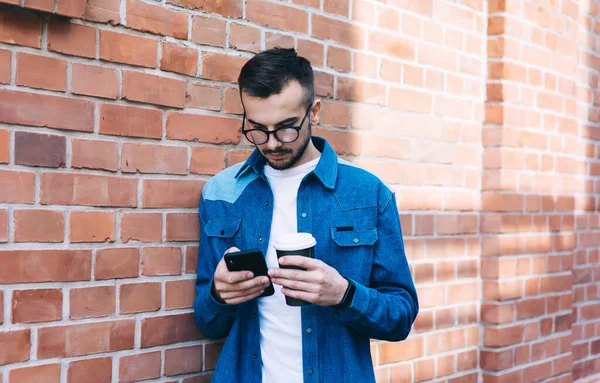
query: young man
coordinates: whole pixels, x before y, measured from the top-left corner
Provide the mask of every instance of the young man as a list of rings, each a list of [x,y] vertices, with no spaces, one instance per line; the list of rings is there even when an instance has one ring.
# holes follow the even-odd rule
[[[406,259],[395,197],[392,191],[371,174],[340,160],[325,140],[311,136],[311,127],[319,122],[322,104],[314,95],[314,79],[311,64],[292,49],[274,49],[260,53],[247,62],[241,71],[238,81],[245,114],[242,131],[256,149],[247,161],[220,172],[204,186],[200,203],[200,245],[194,309],[197,324],[206,335],[213,338],[227,337],[212,382],[242,383],[353,382],[375,382],[370,351],[370,338],[397,341],[407,338],[418,312],[418,299]],[[268,277],[255,277],[249,272],[229,272],[222,258],[227,252],[258,248],[265,254],[271,280],[275,287],[275,295],[258,298],[270,283]],[[282,265],[301,267],[306,270],[280,269],[272,242],[280,235],[306,231],[316,238],[315,259],[298,256],[281,257]],[[301,299],[312,304],[300,307],[286,305],[285,296]]]

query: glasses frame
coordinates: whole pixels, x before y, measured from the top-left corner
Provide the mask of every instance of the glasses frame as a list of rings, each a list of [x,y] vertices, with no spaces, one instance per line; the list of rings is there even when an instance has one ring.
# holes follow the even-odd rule
[[[272,133],[278,141],[282,143],[292,143],[296,141],[299,137],[300,130],[301,130],[307,117],[313,106],[311,101],[311,103],[307,109],[305,114],[302,120],[298,126],[285,126],[272,130],[272,131],[260,129],[251,129],[245,130],[246,113],[244,112],[243,116],[242,127],[241,131],[249,142],[255,145],[262,145],[268,142]],[[284,129],[292,129],[296,131],[297,135],[295,139],[291,141],[284,141],[279,138],[277,133]],[[253,131],[260,131],[266,135],[266,141],[259,143],[254,142],[248,137],[248,133]]]

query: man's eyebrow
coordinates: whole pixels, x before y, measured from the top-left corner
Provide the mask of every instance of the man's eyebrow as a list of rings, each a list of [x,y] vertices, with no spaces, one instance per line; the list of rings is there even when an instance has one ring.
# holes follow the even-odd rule
[[[284,125],[282,124],[287,124],[295,122],[299,120],[299,117],[290,117],[286,119],[279,122],[275,124],[275,126]],[[247,119],[251,124],[259,126],[266,126],[262,124],[254,121],[250,119]]]

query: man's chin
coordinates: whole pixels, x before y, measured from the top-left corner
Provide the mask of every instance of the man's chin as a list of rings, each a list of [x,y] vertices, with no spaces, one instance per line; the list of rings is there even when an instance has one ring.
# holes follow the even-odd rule
[[[268,165],[272,168],[276,170],[285,170],[291,167],[294,164],[289,160],[273,161],[267,158],[266,160]]]

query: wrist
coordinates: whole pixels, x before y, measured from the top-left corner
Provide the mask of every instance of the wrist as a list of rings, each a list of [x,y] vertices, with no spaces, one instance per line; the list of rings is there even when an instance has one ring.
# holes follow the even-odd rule
[[[332,306],[334,309],[339,310],[349,307],[351,305],[356,287],[353,282],[349,279],[344,277],[347,286],[341,299],[339,303]]]

